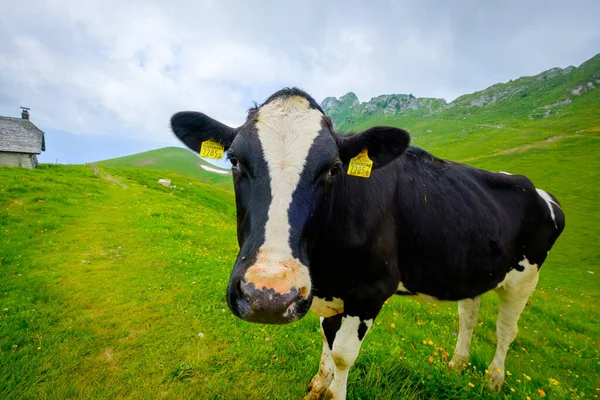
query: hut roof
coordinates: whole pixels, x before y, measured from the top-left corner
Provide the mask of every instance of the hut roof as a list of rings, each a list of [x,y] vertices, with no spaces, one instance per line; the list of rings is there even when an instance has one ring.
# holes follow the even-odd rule
[[[8,152],[31,153],[38,154],[45,150],[44,139],[44,132],[39,129],[30,121],[26,119],[0,116],[0,151]]]

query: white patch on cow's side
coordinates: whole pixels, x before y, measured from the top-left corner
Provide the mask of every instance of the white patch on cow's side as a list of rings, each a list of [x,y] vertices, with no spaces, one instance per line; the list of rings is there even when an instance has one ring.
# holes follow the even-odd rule
[[[532,279],[532,276],[537,276],[538,272],[538,264],[531,264],[525,256],[524,259],[517,264],[525,268],[522,272],[516,269],[512,269],[509,273],[507,273],[503,281],[502,281],[497,285],[496,289],[506,288],[510,290],[514,290],[520,286],[523,281],[527,281]]]
[[[539,195],[547,204],[550,211],[550,213],[556,227],[558,228],[557,225],[554,210],[552,205],[556,205],[559,209],[560,207],[552,198],[548,193],[543,190],[539,189],[536,188],[536,190]]]
[[[513,174],[503,171],[499,171],[499,173],[507,175],[511,175]]]
[[[290,228],[288,213],[293,193],[297,187],[312,144],[320,132],[323,115],[317,110],[310,108],[308,101],[298,96],[274,99],[259,109],[256,126],[264,157],[269,171],[272,199],[268,209],[268,217],[265,228],[265,241],[259,250],[259,258],[263,262],[261,276],[267,276],[271,270],[273,277],[285,275],[286,265],[302,265],[295,273],[295,281],[290,283],[292,287],[305,289],[303,295],[307,298],[310,294],[311,284],[308,268],[294,258],[289,244]]]
[[[345,399],[348,374],[358,355],[362,342],[358,336],[358,332],[361,322],[359,317],[351,316],[347,316],[342,319],[341,326],[336,335],[333,346],[332,355],[335,366],[334,378],[328,390],[330,391],[333,399]],[[367,327],[366,333],[372,327],[373,319],[363,321]]]
[[[396,290],[396,292],[400,292],[407,293],[409,298],[427,302],[439,302],[442,301],[430,295],[419,293],[414,293],[409,290],[404,286],[403,282],[399,281],[398,286]]]
[[[343,300],[335,297],[330,301],[329,301],[314,296],[310,310],[321,317],[330,317],[344,312],[344,304]]]
[[[518,329],[517,323],[529,297],[534,290],[538,280],[538,268],[537,264],[531,264],[526,257],[518,264],[524,267],[523,271],[511,270],[496,289],[500,302],[499,311],[496,325],[497,327],[497,347],[494,359],[488,368],[489,374],[489,384],[492,389],[496,390],[500,390],[503,384],[504,380],[505,369],[504,365],[507,352],[510,345],[516,336]]]

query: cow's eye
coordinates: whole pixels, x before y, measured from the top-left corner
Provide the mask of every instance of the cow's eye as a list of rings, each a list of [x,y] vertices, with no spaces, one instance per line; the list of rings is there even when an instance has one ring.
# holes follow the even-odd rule
[[[227,153],[227,158],[234,168],[235,167],[238,165],[238,161],[236,157],[231,153]]]
[[[338,161],[329,169],[328,175],[332,177],[337,175],[341,170],[342,172],[342,163]]]

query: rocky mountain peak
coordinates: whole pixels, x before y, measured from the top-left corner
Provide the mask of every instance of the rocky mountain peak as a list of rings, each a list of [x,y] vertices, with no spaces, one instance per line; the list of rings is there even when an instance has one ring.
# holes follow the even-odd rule
[[[340,97],[339,101],[343,103],[346,107],[352,108],[360,104],[359,100],[356,94],[352,92],[348,92],[348,93]]]
[[[321,104],[322,108],[326,113],[335,115],[344,113],[353,112],[364,114],[375,114],[379,113],[386,114],[399,114],[406,111],[424,109],[427,113],[431,113],[446,105],[446,101],[442,99],[426,98],[418,98],[411,94],[389,94],[373,97],[370,101],[361,103],[355,93],[349,92],[338,99],[334,97],[326,97]]]
[[[410,118],[426,118],[439,113],[448,119],[456,118],[465,119],[476,113],[493,115],[504,114],[517,115],[525,119],[534,119],[560,115],[566,108],[572,106],[580,96],[596,96],[600,87],[600,53],[577,67],[571,66],[564,68],[552,68],[533,76],[525,76],[503,83],[498,83],[476,92],[463,95],[448,103],[444,99],[432,98],[420,98],[410,94],[386,94],[373,97],[367,102],[360,102],[355,93],[350,92],[338,98],[328,97],[321,103],[324,110],[338,127],[350,128],[359,121],[399,116]]]

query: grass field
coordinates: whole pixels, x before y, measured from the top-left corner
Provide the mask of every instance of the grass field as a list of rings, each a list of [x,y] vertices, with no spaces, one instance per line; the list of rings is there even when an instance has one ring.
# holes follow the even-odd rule
[[[42,166],[36,170],[0,169],[0,399],[76,398],[287,399],[300,398],[318,366],[321,344],[317,317],[312,314],[289,326],[254,325],[237,319],[226,309],[225,294],[229,273],[237,253],[233,193],[172,172],[173,190],[155,184],[164,172],[142,168],[104,167],[97,177],[88,166]],[[567,227],[544,266],[538,288],[522,316],[520,332],[507,357],[507,383],[499,395],[486,389],[486,369],[495,351],[495,321],[497,300],[493,294],[484,296],[472,348],[471,365],[462,373],[446,369],[446,359],[454,347],[458,322],[455,303],[426,304],[404,298],[390,298],[376,322],[349,377],[348,395],[349,399],[540,398],[540,389],[549,398],[594,398],[600,394],[600,251],[597,242],[600,213],[597,209],[600,143],[600,133],[594,129],[547,142],[543,136],[524,142],[520,135],[466,143],[462,152],[455,146],[444,146],[444,137],[437,143],[437,156],[467,159],[476,166],[525,174],[561,200],[567,216]],[[415,143],[426,145],[423,138],[416,138]]]
[[[255,325],[236,319],[226,307],[225,292],[237,249],[231,178],[202,170],[202,160],[182,148],[167,148],[101,162],[99,175],[87,166],[43,165],[36,170],[0,168],[0,399],[300,399],[319,364],[321,345],[317,316],[311,314],[295,324],[284,326]],[[506,366],[509,373],[502,393],[488,391],[485,369],[495,352],[496,296],[484,295],[472,347],[471,365],[462,373],[445,368],[455,344],[458,321],[455,303],[428,304],[400,297],[388,300],[366,340],[348,381],[349,399],[502,399],[515,398],[588,399],[600,397],[600,258],[599,233],[600,123],[598,119],[599,89],[571,96],[572,87],[600,78],[600,56],[595,56],[571,74],[522,78],[459,98],[458,106],[427,117],[421,110],[393,116],[340,112],[336,124],[343,130],[360,130],[377,124],[408,128],[415,143],[439,156],[492,170],[528,175],[536,185],[558,196],[566,213],[567,226],[542,269],[540,282],[521,318],[519,335],[509,351]],[[479,108],[469,106],[471,100],[521,88],[518,96]],[[573,102],[559,107],[545,107],[570,95]],[[157,184],[158,178],[170,178],[175,188],[166,188]]]
[[[133,168],[142,168],[162,171],[167,174],[162,177],[169,178],[168,173],[174,173],[192,178],[211,185],[225,189],[233,190],[231,176],[224,175],[204,170],[201,166],[203,165],[212,168],[216,168],[186,149],[178,147],[167,147],[141,153],[97,162],[99,165],[111,168],[120,168],[124,167]]]

